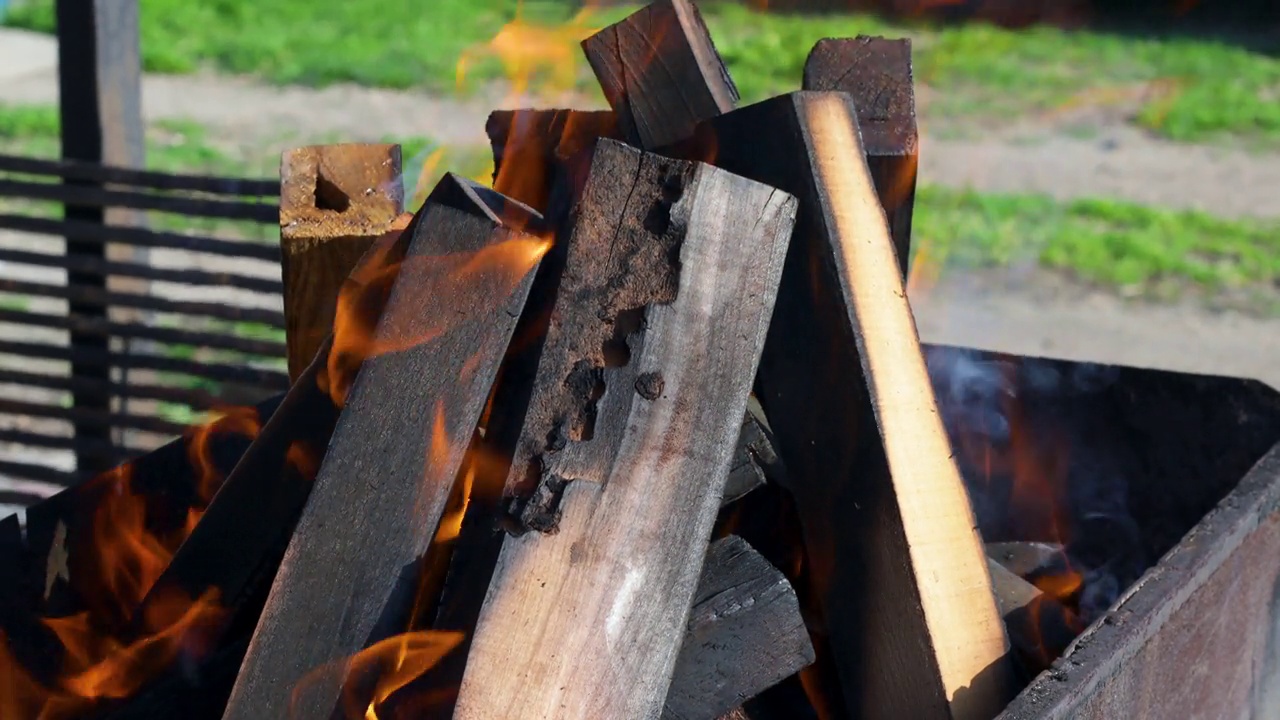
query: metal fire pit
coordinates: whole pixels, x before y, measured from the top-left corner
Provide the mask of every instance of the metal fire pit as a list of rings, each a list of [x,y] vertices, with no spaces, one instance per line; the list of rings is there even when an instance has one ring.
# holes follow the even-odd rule
[[[1132,522],[1146,569],[1084,632],[1006,708],[999,720],[1122,718],[1280,719],[1280,393],[1256,381],[1016,357],[931,346],[930,362],[944,415],[961,407],[971,425],[987,398],[1014,395],[1020,398],[1036,433],[1064,431],[1080,450],[1071,455],[1069,483],[1093,482],[1073,503],[1118,503]],[[1011,531],[991,518],[999,515],[970,484],[984,535]],[[1104,498],[1109,482],[1122,497]],[[972,472],[958,453],[969,481]]]

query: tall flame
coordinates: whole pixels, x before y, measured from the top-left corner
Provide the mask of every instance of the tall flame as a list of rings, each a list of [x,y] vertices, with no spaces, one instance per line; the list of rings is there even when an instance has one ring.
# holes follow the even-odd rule
[[[519,96],[527,92],[534,78],[544,76],[548,79],[544,88],[561,91],[571,89],[576,82],[581,52],[579,43],[600,29],[588,23],[596,11],[589,3],[564,25],[547,25],[526,21],[523,17],[523,3],[519,3],[514,19],[501,27],[497,34],[489,41],[467,48],[461,55],[457,64],[456,77],[459,88],[464,87],[469,69],[479,59],[489,57],[497,58],[501,63],[514,95]]]

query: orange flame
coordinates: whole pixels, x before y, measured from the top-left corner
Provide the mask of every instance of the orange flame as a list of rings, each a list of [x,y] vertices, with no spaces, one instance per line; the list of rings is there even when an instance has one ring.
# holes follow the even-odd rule
[[[345,678],[342,705],[344,717],[350,720],[379,720],[378,709],[392,695],[432,668],[451,651],[462,643],[464,633],[426,630],[403,633],[383,640],[357,653],[347,660],[329,664],[311,671],[295,686],[291,697],[290,718],[298,717],[298,702],[312,686],[333,677],[336,670]],[[357,680],[377,674],[377,679],[371,698],[366,701],[363,693],[356,692]]]
[[[456,78],[459,89],[464,88],[468,71],[475,61],[482,58],[497,58],[501,63],[514,95],[519,96],[527,91],[533,78],[545,74],[550,78],[546,88],[560,91],[571,89],[576,82],[581,51],[580,42],[600,29],[587,24],[596,9],[587,4],[569,22],[561,25],[546,25],[528,22],[522,19],[522,2],[518,6],[514,19],[504,25],[493,38],[487,42],[469,47],[460,56],[456,69]]]
[[[4,644],[0,650],[0,717],[54,720],[81,716],[99,700],[127,698],[171,665],[180,654],[198,658],[212,649],[202,638],[224,616],[213,590],[194,600],[177,591],[159,596],[140,620],[141,632],[127,632],[130,617],[192,530],[223,481],[213,457],[212,439],[228,434],[255,437],[261,425],[254,408],[228,408],[214,421],[191,429],[186,438],[187,455],[195,476],[195,497],[182,526],[168,531],[156,529],[149,516],[147,497],[135,489],[128,464],[93,478],[85,492],[100,496],[90,524],[90,539],[77,547],[94,547],[93,564],[80,557],[71,558],[80,591],[92,604],[89,609],[73,615],[42,620],[62,646],[63,660],[59,675],[47,686],[27,672]],[[67,552],[58,546],[52,552]]]
[[[466,304],[450,307],[450,301],[465,303],[475,288],[482,286],[494,297],[508,297],[551,247],[550,236],[539,238],[525,236],[510,239],[473,252],[414,256],[397,263],[389,258],[394,244],[389,242],[377,247],[371,258],[356,269],[340,290],[335,316],[333,347],[327,360],[327,372],[321,374],[320,385],[339,407],[343,406],[360,365],[367,358],[405,350],[431,341],[468,320],[479,308]],[[396,279],[403,272],[412,273],[424,297],[437,301],[438,306],[430,312],[407,312],[383,317],[382,313]]]

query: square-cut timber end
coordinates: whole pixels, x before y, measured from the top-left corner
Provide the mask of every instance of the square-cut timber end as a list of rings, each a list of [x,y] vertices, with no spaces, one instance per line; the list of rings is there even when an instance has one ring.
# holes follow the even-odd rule
[[[320,240],[343,237],[375,237],[381,235],[403,211],[404,200],[401,149],[398,144],[336,144],[299,147],[282,153],[280,219],[282,240]]]

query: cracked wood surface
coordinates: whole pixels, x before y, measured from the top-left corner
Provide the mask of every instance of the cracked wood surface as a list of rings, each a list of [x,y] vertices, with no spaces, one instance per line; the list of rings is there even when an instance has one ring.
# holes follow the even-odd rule
[[[574,220],[565,272],[538,372],[536,392],[561,394],[564,415],[532,415],[525,433],[524,467],[532,467],[559,498],[550,506],[556,533],[529,532],[505,539],[475,635],[455,714],[460,719],[656,717],[661,713],[741,423],[794,216],[795,200],[782,192],[707,166],[663,158],[601,139]],[[542,453],[533,465],[530,447]]]

